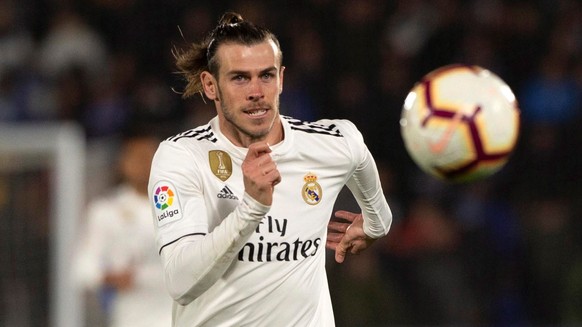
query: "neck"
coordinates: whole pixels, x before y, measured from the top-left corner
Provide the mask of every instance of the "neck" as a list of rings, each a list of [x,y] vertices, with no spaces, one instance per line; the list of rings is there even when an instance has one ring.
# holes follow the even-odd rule
[[[284,138],[284,132],[281,120],[279,116],[276,116],[272,127],[266,135],[256,136],[250,135],[239,130],[235,128],[231,129],[224,124],[220,124],[221,129],[223,134],[235,145],[241,147],[248,148],[252,144],[257,142],[264,141],[271,145],[279,144]]]

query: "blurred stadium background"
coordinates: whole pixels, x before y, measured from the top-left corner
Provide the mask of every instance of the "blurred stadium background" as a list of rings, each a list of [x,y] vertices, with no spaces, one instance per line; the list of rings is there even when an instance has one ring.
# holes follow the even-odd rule
[[[86,202],[106,191],[115,181],[112,155],[126,130],[145,128],[165,137],[207,121],[214,113],[213,106],[195,98],[184,102],[173,90],[183,85],[174,72],[170,48],[186,46],[212,28],[222,12],[231,9],[277,33],[282,43],[286,76],[280,111],[300,119],[347,118],[358,124],[381,169],[386,194],[396,216],[391,234],[369,251],[341,265],[329,263],[329,278],[338,326],[469,326],[582,325],[582,132],[582,4],[574,0],[344,0],[257,1],[19,0],[2,0],[0,6],[0,326],[97,326],[94,309],[67,280],[71,255]],[[449,63],[477,64],[489,69],[507,81],[517,95],[522,112],[522,131],[517,150],[506,167],[492,178],[468,185],[446,185],[422,174],[406,154],[399,133],[399,116],[404,97],[415,81],[430,70]]]

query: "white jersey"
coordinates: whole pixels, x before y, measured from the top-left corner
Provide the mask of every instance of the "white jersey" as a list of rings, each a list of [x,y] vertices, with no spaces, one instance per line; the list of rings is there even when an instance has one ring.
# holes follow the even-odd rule
[[[133,288],[116,292],[111,307],[110,326],[120,327],[129,326],[169,326],[171,322],[171,314],[172,300],[165,290],[162,271],[156,250],[151,241],[154,232],[151,223],[151,210],[147,196],[138,193],[128,185],[120,185],[104,197],[89,203],[86,234],[81,240],[75,267],[75,278],[84,288],[97,290],[102,286],[106,274],[131,269],[134,273]]]
[[[353,124],[345,120],[323,120],[313,123],[308,123],[283,116],[284,141],[272,146],[271,155],[283,179],[274,188],[273,203],[266,214],[256,223],[226,264],[224,271],[198,293],[187,286],[175,296],[174,310],[174,326],[335,326],[325,268],[325,248],[328,224],[336,198],[345,184],[349,185],[363,211],[365,233],[375,239],[387,233],[391,222],[391,213],[382,192],[376,167],[360,133]],[[215,229],[228,216],[246,204],[241,165],[248,149],[234,146],[220,131],[217,117],[208,124],[172,137],[162,142],[153,160],[149,191],[152,204],[157,248],[162,253],[184,238],[217,233]],[[183,254],[168,254],[162,258],[168,271],[168,262]],[[169,277],[166,270],[166,279],[190,278],[177,275]],[[215,244],[209,247],[211,252],[216,248]]]

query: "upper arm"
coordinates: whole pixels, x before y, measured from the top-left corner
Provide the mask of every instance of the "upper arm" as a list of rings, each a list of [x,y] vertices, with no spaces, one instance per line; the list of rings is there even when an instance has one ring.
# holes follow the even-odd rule
[[[196,233],[208,233],[207,210],[204,199],[204,190],[201,176],[197,167],[195,154],[175,142],[162,142],[152,162],[149,185],[149,195],[156,240],[158,251],[168,244],[174,242],[182,237]]]
[[[366,145],[362,135],[353,123],[346,121],[341,121],[342,125],[342,133],[345,137],[352,155],[353,171],[346,184],[354,196],[362,211],[364,218],[364,230],[367,235],[373,238],[378,238],[387,234],[392,221],[392,214],[384,195],[377,166],[373,157]]]

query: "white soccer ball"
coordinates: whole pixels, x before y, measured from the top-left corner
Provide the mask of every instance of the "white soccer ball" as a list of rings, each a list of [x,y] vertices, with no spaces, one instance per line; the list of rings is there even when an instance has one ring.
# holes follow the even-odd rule
[[[495,74],[479,66],[455,65],[448,65],[435,70],[424,76],[409,92],[404,102],[400,123],[402,136],[407,150],[415,163],[424,171],[443,180],[457,182],[472,181],[490,176],[505,165],[517,142],[520,125],[520,114],[515,96],[509,86]]]

